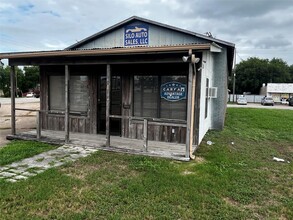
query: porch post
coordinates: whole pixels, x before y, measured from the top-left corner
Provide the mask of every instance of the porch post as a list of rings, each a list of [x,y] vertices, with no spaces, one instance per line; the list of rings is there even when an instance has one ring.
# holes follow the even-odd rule
[[[11,90],[10,89],[11,97],[11,134],[14,135],[16,134],[16,130],[15,117],[15,95],[16,87],[15,89],[16,84],[15,77],[15,66],[11,66],[10,80],[10,84]]]
[[[193,75],[192,82],[192,90],[191,113],[190,131],[189,146],[189,152],[190,150],[189,157],[192,159],[194,159],[194,155],[192,155],[193,146],[194,130],[194,125],[195,107],[196,99],[195,95],[196,87],[196,79],[197,81],[196,72],[196,64],[190,64],[192,65],[188,68],[191,68],[192,74]]]
[[[69,116],[70,108],[69,91],[69,82],[70,78],[69,69],[68,65],[65,65],[65,121],[64,119],[65,127],[65,143],[68,143],[69,141]]]
[[[190,144],[192,144],[192,133],[193,133],[191,129],[192,119],[192,93],[193,75],[192,65],[193,64],[189,63],[188,84],[188,92],[187,109],[187,119],[186,136],[186,149],[185,156],[186,158],[190,158]]]
[[[110,145],[110,107],[111,99],[110,101],[111,87],[111,67],[108,63],[107,65],[107,71],[106,88],[106,147],[109,147]]]

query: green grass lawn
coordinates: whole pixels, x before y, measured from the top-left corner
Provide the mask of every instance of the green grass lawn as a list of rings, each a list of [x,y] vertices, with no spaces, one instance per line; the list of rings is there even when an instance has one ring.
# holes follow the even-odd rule
[[[196,154],[196,160],[189,162],[181,162],[164,159],[114,153],[100,151],[88,157],[61,167],[50,169],[43,173],[24,181],[11,184],[0,179],[0,219],[293,219],[293,163],[280,163],[272,160],[274,156],[292,161],[293,155],[293,110],[279,110],[232,108],[227,111],[226,127],[222,132],[212,131],[207,134]],[[213,145],[206,145],[207,140],[213,141]]]
[[[22,159],[31,157],[37,154],[39,154],[45,151],[51,150],[57,148],[57,146],[53,146],[48,144],[38,142],[30,141],[12,141],[6,146],[2,148],[0,148],[0,166],[6,165],[16,161],[18,161]]]

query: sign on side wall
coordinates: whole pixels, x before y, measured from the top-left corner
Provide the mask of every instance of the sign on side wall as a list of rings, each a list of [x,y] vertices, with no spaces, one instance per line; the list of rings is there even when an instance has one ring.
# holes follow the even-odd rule
[[[186,84],[184,84],[177,82],[168,82],[166,83],[161,85],[160,91],[161,97],[162,98],[168,101],[180,101],[178,100],[186,99]]]
[[[149,29],[148,25],[147,25],[139,24],[141,25],[125,26],[124,33],[124,46],[135,46],[148,45],[149,43]]]

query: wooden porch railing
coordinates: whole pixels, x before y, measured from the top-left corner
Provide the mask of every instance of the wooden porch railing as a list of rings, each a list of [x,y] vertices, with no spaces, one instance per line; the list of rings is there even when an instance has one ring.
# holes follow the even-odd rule
[[[143,146],[146,152],[147,150],[148,152],[148,125],[173,126],[171,127],[187,127],[187,121],[185,120],[173,119],[165,119],[157,118],[145,117],[129,116],[113,115],[109,115],[109,118],[125,119],[129,119],[131,124],[132,123],[142,123],[143,125]],[[36,112],[36,129],[37,139],[41,140],[42,122],[42,113],[51,113],[56,114],[65,115],[65,111],[44,110],[27,109],[23,108],[15,108],[15,110],[21,111],[25,111]],[[108,131],[106,136],[108,135],[107,139],[110,144],[110,131]],[[69,134],[65,134],[65,136],[69,137]]]
[[[109,115],[110,118],[129,119],[130,121],[130,123],[143,123],[143,146],[146,152],[147,150],[148,152],[148,125],[159,125],[163,126],[182,127],[187,127],[187,122],[186,120],[172,119],[167,119],[155,118],[147,117],[127,116],[113,115]],[[109,139],[109,143],[110,141],[110,134],[107,138]]]

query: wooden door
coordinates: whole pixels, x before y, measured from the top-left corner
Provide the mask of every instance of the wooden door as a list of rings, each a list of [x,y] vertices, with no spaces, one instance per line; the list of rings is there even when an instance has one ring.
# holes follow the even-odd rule
[[[98,133],[104,134],[106,130],[106,77],[105,75],[101,75],[98,80],[98,92],[97,96],[98,100],[97,105],[97,109],[98,129],[97,127]],[[121,115],[121,77],[118,75],[113,75],[111,81],[112,79],[111,86],[111,101],[110,114],[113,115]],[[111,118],[110,121],[110,131],[112,135],[121,135],[121,119]]]

